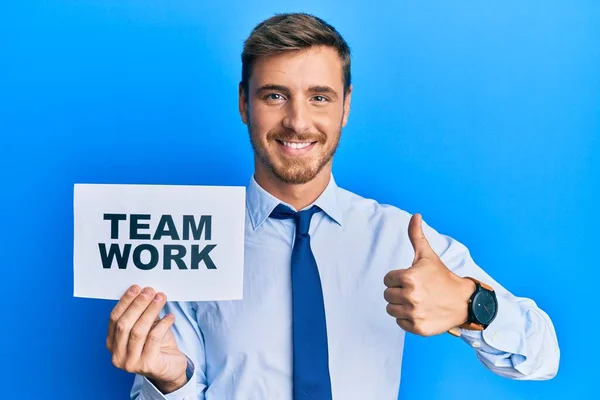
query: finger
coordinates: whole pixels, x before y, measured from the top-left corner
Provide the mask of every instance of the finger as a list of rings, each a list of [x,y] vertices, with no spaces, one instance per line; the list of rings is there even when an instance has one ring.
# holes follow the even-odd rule
[[[410,304],[408,297],[408,292],[405,288],[393,287],[392,288],[388,288],[384,290],[384,298],[388,303],[393,304],[405,305]]]
[[[150,360],[155,359],[159,356],[161,349],[161,344],[165,336],[169,331],[171,327],[175,321],[175,316],[169,313],[156,324],[149,333],[144,346],[142,353],[142,358],[148,359]]]
[[[398,287],[402,287],[404,284],[404,276],[408,270],[398,269],[400,270],[393,270],[387,273],[384,277],[384,285],[389,288]]]
[[[151,288],[145,288],[136,298],[118,321],[115,328],[115,333],[113,343],[113,360],[125,360],[127,355],[127,346],[129,339],[131,329],[145,310],[152,300],[154,296],[154,290]]]
[[[112,310],[110,314],[107,337],[106,340],[106,345],[110,352],[112,348],[113,343],[116,324],[123,314],[134,300],[140,291],[140,287],[137,285],[133,285],[128,289],[115,306]]]
[[[159,315],[166,302],[166,297],[164,293],[157,293],[153,299],[134,325],[131,330],[127,347],[127,360],[135,365],[139,359],[141,355],[146,339],[156,320],[159,319]]]
[[[413,320],[412,319],[409,309],[406,306],[397,304],[387,304],[386,309],[387,313],[391,316],[396,318]]]
[[[409,238],[415,252],[415,261],[421,258],[425,258],[431,256],[434,252],[426,238],[422,229],[422,215],[417,213],[412,216],[409,223],[408,232]]]
[[[407,319],[405,319],[397,318],[396,321],[397,324],[404,330],[408,332],[414,333],[414,331],[415,331],[413,322]]]
[[[161,318],[160,319],[160,314],[158,314],[155,318],[150,329],[154,328],[158,322],[159,322]]]
[[[460,337],[462,332],[461,331],[460,327],[453,327],[448,330],[448,334],[449,333],[455,336]]]

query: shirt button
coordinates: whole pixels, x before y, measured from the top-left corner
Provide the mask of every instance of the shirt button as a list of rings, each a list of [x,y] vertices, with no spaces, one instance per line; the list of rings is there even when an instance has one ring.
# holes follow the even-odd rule
[[[472,344],[472,347],[477,348],[479,348],[481,345],[482,344],[478,341],[474,341]]]

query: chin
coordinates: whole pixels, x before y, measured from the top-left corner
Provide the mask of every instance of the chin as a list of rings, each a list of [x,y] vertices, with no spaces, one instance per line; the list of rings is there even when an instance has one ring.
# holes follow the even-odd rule
[[[288,184],[294,184],[296,185],[305,184],[316,178],[323,169],[326,164],[326,162],[320,166],[297,166],[285,167],[281,166],[275,167],[271,163],[270,170],[279,180]]]
[[[255,159],[260,164],[260,168],[271,175],[277,180],[286,184],[295,185],[300,185],[308,183],[317,178],[331,161],[333,153],[328,157],[323,152],[297,159],[287,157],[276,152],[270,152],[266,146],[262,147],[257,145],[253,140],[252,142],[255,154]]]
[[[316,174],[284,174],[273,171],[275,176],[281,181],[287,184],[298,185],[305,184],[311,181],[315,178]]]

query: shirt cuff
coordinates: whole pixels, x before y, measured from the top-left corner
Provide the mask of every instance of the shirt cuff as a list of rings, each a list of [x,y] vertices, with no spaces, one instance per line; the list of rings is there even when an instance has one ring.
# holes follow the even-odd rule
[[[196,389],[195,385],[196,377],[194,365],[188,357],[187,361],[186,376],[188,380],[184,386],[175,391],[168,394],[164,394],[158,390],[152,382],[145,377],[143,377],[141,391],[141,399],[148,400],[192,400],[196,398]]]
[[[484,331],[478,331],[461,329],[461,338],[475,349],[489,354],[498,355],[504,353],[508,353],[512,355],[512,362],[515,367],[526,360],[525,350],[526,348],[525,338],[522,336],[525,331],[521,307],[516,303],[509,300],[501,296],[497,296],[498,312],[494,320]]]

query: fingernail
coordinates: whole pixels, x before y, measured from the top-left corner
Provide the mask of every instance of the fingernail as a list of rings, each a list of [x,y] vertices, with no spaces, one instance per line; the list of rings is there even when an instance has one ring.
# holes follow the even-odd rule
[[[163,295],[159,293],[159,294],[156,295],[154,299],[155,302],[159,302],[163,300]]]
[[[137,295],[137,294],[139,291],[139,287],[136,285],[133,286],[129,288],[128,293],[130,295]]]
[[[146,296],[144,297],[149,297],[152,293],[152,289],[148,288],[144,288],[142,292],[142,295]]]

